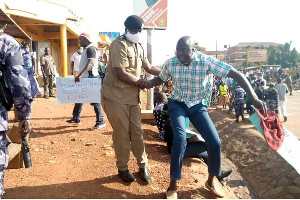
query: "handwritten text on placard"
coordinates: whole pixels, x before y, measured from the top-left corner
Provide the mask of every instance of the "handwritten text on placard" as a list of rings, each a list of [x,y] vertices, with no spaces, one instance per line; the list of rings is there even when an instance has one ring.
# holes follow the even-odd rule
[[[66,78],[58,77],[56,81],[57,87],[57,100],[58,104],[69,103],[100,103],[100,98],[101,80],[97,78],[84,78],[79,82],[75,83],[74,78]]]

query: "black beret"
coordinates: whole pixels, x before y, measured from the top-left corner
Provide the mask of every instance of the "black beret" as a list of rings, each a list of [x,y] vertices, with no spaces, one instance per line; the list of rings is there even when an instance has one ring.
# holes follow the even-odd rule
[[[136,15],[132,15],[130,16],[125,20],[124,24],[127,29],[141,29],[144,22],[142,18]]]

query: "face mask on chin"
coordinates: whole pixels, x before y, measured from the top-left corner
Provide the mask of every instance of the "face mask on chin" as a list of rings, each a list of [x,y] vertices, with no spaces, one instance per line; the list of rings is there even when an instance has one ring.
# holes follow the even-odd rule
[[[141,33],[139,32],[136,34],[131,34],[128,30],[126,34],[125,33],[126,39],[127,39],[132,42],[134,43],[138,43],[139,42]]]

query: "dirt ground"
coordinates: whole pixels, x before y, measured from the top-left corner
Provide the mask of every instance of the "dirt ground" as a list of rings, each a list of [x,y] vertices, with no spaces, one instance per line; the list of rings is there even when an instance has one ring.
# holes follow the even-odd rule
[[[169,155],[166,148],[166,144],[158,138],[158,130],[152,122],[143,122],[145,144],[149,162],[149,170],[153,181],[149,185],[145,185],[138,176],[138,169],[134,155],[130,156],[129,169],[137,178],[137,182],[129,184],[123,183],[117,175],[114,153],[112,146],[112,129],[105,116],[106,127],[97,131],[91,130],[95,123],[93,107],[88,104],[84,105],[81,117],[82,124],[78,126],[67,124],[66,120],[71,119],[73,104],[57,104],[55,98],[46,99],[42,98],[36,98],[32,105],[32,118],[31,122],[33,130],[29,140],[31,150],[32,168],[11,169],[5,170],[5,187],[6,193],[2,198],[17,199],[29,199],[34,198],[45,199],[60,198],[79,199],[83,198],[106,199],[160,199],[165,198],[165,192],[169,182]],[[207,167],[200,159],[184,159],[183,170],[183,179],[179,182],[178,197],[182,199],[215,198],[203,185],[207,179]],[[223,188],[226,193],[226,199],[235,198],[249,199],[254,198],[252,189],[240,173],[238,168],[224,156],[222,169],[234,168],[234,172],[228,184]],[[220,114],[232,121],[231,117],[211,107],[212,112],[220,118]],[[13,122],[13,113],[9,112],[11,126]],[[244,124],[240,122],[236,129]]]

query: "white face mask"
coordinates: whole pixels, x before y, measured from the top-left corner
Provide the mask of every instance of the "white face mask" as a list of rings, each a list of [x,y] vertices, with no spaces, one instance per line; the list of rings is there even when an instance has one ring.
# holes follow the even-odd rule
[[[134,43],[138,43],[140,39],[141,35],[141,33],[139,32],[136,34],[131,34],[128,30],[126,34],[127,35],[125,35],[128,40]]]

